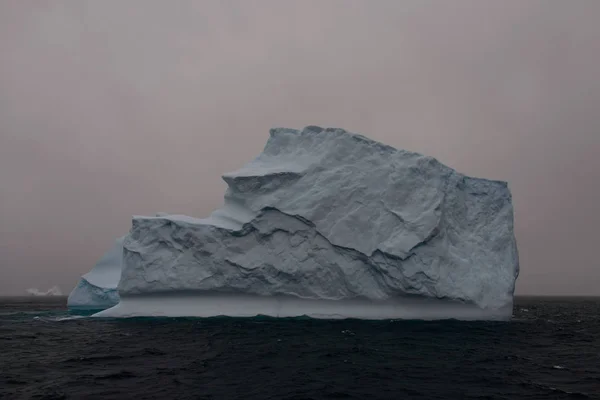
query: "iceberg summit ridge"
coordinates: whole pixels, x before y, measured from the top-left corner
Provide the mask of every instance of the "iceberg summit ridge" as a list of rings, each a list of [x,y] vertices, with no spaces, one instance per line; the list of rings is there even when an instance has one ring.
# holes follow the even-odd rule
[[[511,316],[514,289],[519,270],[518,255],[513,226],[513,210],[510,192],[505,182],[467,177],[431,157],[395,148],[341,129],[310,126],[300,130],[273,128],[262,154],[238,170],[222,176],[228,186],[223,206],[204,220],[181,215],[134,216],[129,234],[123,240],[122,269],[117,287],[120,303],[96,315],[103,316],[171,315],[175,316],[252,315],[375,318],[420,318],[507,319]]]

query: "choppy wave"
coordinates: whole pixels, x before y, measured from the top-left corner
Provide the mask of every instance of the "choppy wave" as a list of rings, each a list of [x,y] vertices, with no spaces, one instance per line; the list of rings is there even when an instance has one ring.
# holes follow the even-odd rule
[[[395,320],[379,321],[342,320],[333,321],[304,318],[173,318],[96,319],[69,313],[61,302],[48,306],[27,300],[16,304],[0,303],[0,342],[3,346],[3,361],[12,367],[0,373],[0,398],[95,398],[316,399],[337,398],[360,399],[434,398],[575,399],[596,399],[600,382],[600,299],[517,299],[512,322],[487,322]]]

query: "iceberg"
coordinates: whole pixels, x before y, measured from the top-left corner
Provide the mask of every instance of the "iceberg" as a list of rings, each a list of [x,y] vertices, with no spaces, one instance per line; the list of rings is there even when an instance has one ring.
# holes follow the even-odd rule
[[[54,286],[52,287],[46,291],[40,290],[36,288],[32,288],[26,289],[26,291],[29,295],[34,296],[63,296],[63,294],[61,290],[58,286]]]
[[[116,239],[111,248],[110,248],[97,263],[91,271],[81,277],[78,284],[70,293],[67,300],[67,305],[70,309],[97,310],[109,308],[114,306],[119,303],[119,295],[117,291],[117,286],[120,279],[123,262],[123,244],[125,236]]]
[[[513,294],[519,271],[517,244],[514,236],[512,198],[506,182],[468,177],[430,157],[392,147],[342,129],[309,126],[301,130],[273,128],[262,154],[238,170],[222,176],[228,186],[222,207],[204,219],[180,215],[134,216],[131,229],[122,242],[122,267],[119,280],[116,273],[100,284],[86,274],[81,281],[99,288],[118,290],[119,303],[94,315],[99,317],[166,316],[250,316],[389,319],[404,318],[511,319]],[[105,277],[102,264],[89,273]],[[86,285],[81,293],[91,293]]]

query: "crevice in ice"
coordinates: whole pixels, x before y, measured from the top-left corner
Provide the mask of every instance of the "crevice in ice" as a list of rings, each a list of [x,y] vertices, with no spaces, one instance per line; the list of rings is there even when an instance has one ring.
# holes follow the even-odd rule
[[[419,295],[427,294],[432,297],[442,298],[446,295],[436,293],[431,288],[434,284],[435,280],[427,274],[422,274],[424,282],[420,282],[417,273],[411,275],[404,272],[401,264],[390,265],[395,271],[395,275],[390,275],[388,271],[372,259],[379,253],[385,259],[390,258],[400,262],[408,260],[415,255],[414,250],[405,258],[377,250],[369,256],[353,248],[334,244],[318,231],[312,222],[301,216],[286,213],[274,207],[265,207],[254,220],[243,225],[242,229],[229,229],[216,226],[212,228],[225,234],[240,238],[251,235],[258,235],[258,243],[266,243],[270,238],[278,233],[284,233],[290,237],[301,236],[305,238],[317,238],[323,241],[333,251],[352,260],[360,261],[376,281],[382,279],[389,282],[389,278],[402,288],[403,292],[408,295],[412,294]],[[268,277],[265,282],[270,283],[273,293],[289,294],[289,292],[279,292],[277,282],[287,282],[295,280],[294,276],[281,270],[269,263],[263,262],[257,267],[250,267],[227,257],[222,260],[229,265],[247,273],[256,272],[254,279]],[[334,300],[338,300],[349,297],[361,297],[360,293],[355,292],[348,281],[345,273],[337,263],[331,263],[329,266],[334,272],[339,285],[345,288],[345,294],[340,294],[336,296],[320,294],[319,296],[296,295],[301,298],[320,298]],[[170,231],[169,235],[173,244],[160,239],[154,243],[180,253],[186,247],[176,243],[185,236],[185,232],[189,227],[189,222],[173,220],[168,224]],[[260,224],[261,219],[269,220],[269,213],[279,214],[302,223],[302,228],[289,229],[279,226],[268,229],[261,229]],[[134,246],[126,243],[124,247],[127,252],[142,256],[142,252]],[[413,248],[415,250],[434,238],[438,231],[434,231],[426,239]],[[198,285],[215,277],[214,275],[197,280]],[[144,279],[149,283],[153,280]]]

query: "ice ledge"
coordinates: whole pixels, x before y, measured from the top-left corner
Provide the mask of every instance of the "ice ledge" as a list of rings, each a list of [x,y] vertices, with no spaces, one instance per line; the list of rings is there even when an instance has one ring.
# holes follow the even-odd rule
[[[122,297],[120,303],[114,307],[92,315],[99,318],[156,317],[213,317],[217,316],[246,317],[264,316],[275,317],[295,317],[306,316],[318,319],[343,319],[350,318],[375,320],[388,319],[409,319],[430,320],[447,319],[470,320],[510,320],[512,313],[512,303],[500,309],[482,309],[475,305],[446,300],[415,297],[403,297],[382,301],[375,301],[364,299],[351,299],[339,301],[302,299],[289,296],[264,296],[208,292],[207,293],[161,294]]]

